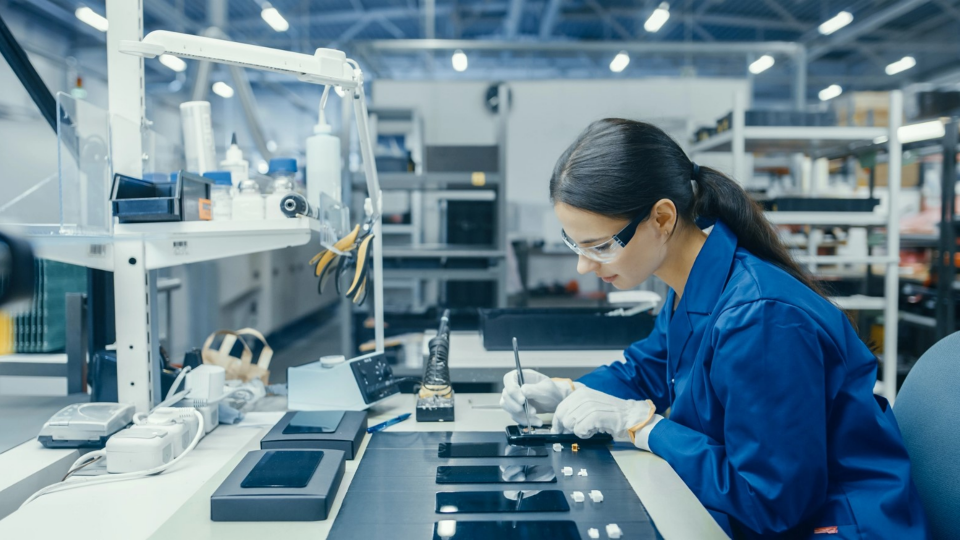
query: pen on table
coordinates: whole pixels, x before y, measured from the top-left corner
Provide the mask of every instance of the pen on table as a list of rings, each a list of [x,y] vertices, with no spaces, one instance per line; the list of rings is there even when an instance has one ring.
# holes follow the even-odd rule
[[[370,433],[381,431],[391,426],[401,422],[407,419],[411,416],[411,413],[406,413],[376,425],[367,428],[367,432]]]

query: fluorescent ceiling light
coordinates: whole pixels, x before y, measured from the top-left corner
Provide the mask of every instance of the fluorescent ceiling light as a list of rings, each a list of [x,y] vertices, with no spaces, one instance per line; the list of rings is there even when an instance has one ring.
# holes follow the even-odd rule
[[[261,16],[266,23],[274,30],[278,32],[286,32],[289,28],[289,22],[280,14],[278,10],[268,3],[264,5],[264,7],[261,12]]]
[[[186,62],[179,58],[168,54],[163,54],[158,57],[160,63],[172,70],[178,72],[182,72],[186,70],[187,66]]]
[[[774,65],[775,61],[773,57],[769,55],[763,55],[755,61],[749,65],[749,71],[753,74],[759,74],[765,71]]]
[[[612,72],[619,73],[623,71],[627,67],[630,62],[630,57],[625,51],[621,51],[614,57],[609,66],[609,67]]]
[[[468,67],[468,60],[467,56],[463,51],[458,49],[452,54],[451,61],[453,69],[459,72],[465,71]]]
[[[660,30],[670,17],[669,8],[669,3],[663,2],[656,8],[644,24],[644,28],[647,32],[654,33]]]
[[[234,89],[224,82],[219,81],[212,84],[212,91],[216,94],[224,98],[231,98],[234,94]]]
[[[853,15],[846,11],[840,11],[837,15],[821,24],[818,29],[822,35],[829,35],[850,24],[853,20]]]
[[[102,32],[107,32],[108,28],[108,20],[88,7],[83,6],[76,9],[75,16],[81,21]]]
[[[843,89],[838,85],[834,84],[827,87],[820,91],[818,95],[821,101],[827,101],[841,95]]]
[[[901,59],[886,66],[885,71],[887,75],[894,75],[912,68],[917,64],[914,58],[910,56],[906,56]]]
[[[945,135],[945,128],[943,122],[939,120],[934,120],[926,122],[910,125],[903,126],[898,129],[898,137],[901,143],[909,143],[926,140],[940,138]]]

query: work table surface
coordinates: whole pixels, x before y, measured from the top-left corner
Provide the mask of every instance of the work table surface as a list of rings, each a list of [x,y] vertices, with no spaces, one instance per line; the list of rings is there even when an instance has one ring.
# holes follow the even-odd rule
[[[205,437],[187,459],[161,475],[74,489],[43,496],[0,521],[0,538],[62,538],[98,540],[152,538],[207,538],[233,540],[274,538],[319,540],[326,538],[371,436],[365,436],[358,459],[346,462],[346,471],[330,517],[319,522],[214,522],[210,520],[210,497],[247,452],[259,449],[259,440],[281,416],[283,412],[252,412],[239,425],[222,425]],[[665,539],[718,539],[727,537],[669,465],[661,458],[618,442],[611,447],[613,456]],[[389,431],[502,431],[512,420],[499,407],[499,394],[457,394],[456,399],[456,421],[451,423],[417,423],[413,418],[390,427]],[[31,441],[0,456],[0,477],[24,464],[25,456],[34,456],[33,462],[49,462],[51,467],[69,467],[63,460],[37,460],[37,453],[49,452]],[[415,398],[407,393],[388,398],[370,410],[369,424],[373,425],[406,412],[413,412]]]

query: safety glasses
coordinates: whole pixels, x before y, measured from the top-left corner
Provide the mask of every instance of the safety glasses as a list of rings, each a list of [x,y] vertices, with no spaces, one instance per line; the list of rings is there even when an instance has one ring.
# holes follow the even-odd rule
[[[576,253],[599,263],[608,263],[614,261],[634,235],[638,227],[646,218],[649,214],[642,214],[635,218],[616,234],[609,239],[600,243],[587,246],[580,246],[567,235],[565,231],[561,229],[561,235],[565,244]]]

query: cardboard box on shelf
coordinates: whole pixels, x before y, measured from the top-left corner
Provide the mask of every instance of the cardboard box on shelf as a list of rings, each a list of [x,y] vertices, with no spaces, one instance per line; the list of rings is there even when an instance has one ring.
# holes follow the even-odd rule
[[[836,112],[839,126],[882,127],[888,126],[889,118],[889,92],[853,92],[834,99],[832,106]]]
[[[920,162],[915,162],[909,164],[903,165],[901,175],[901,187],[906,188],[912,188],[918,186],[920,174]],[[876,168],[875,187],[886,187],[888,184],[889,168],[887,163],[877,163]],[[857,171],[857,187],[868,187],[870,170],[858,166]]]

